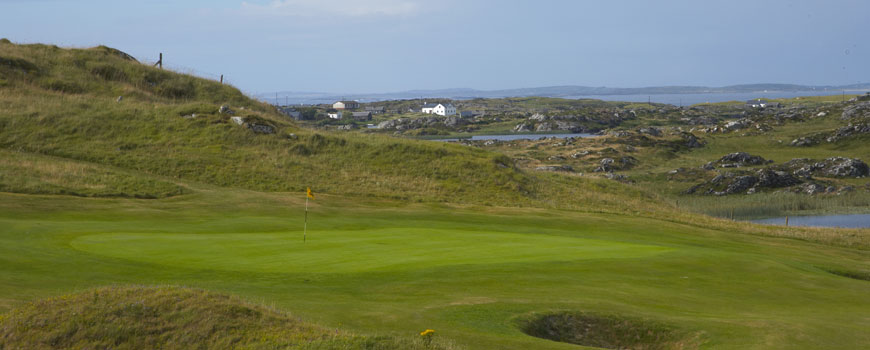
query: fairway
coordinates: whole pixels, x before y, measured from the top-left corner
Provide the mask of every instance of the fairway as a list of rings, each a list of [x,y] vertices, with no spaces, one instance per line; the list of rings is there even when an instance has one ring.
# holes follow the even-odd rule
[[[856,348],[867,342],[870,283],[833,274],[826,270],[867,271],[867,252],[798,241],[739,234],[645,218],[589,213],[418,205],[391,206],[332,198],[318,201],[305,243],[300,232],[302,202],[285,202],[284,196],[225,190],[173,199],[146,201],[122,199],[83,199],[0,194],[0,233],[0,312],[31,300],[111,285],[176,285],[225,292],[286,311],[317,324],[368,334],[413,335],[428,327],[468,349],[567,349],[575,347],[525,335],[514,321],[534,313],[564,310],[639,318],[674,327],[705,345],[701,348],[731,349]],[[232,204],[253,202],[262,204],[246,207]]]
[[[303,243],[301,232],[268,233],[170,234],[114,233],[81,236],[70,243],[76,249],[95,254],[162,265],[181,266],[193,269],[209,269],[230,271],[339,273],[415,269],[454,265],[479,264],[493,264],[594,259],[637,258],[665,252],[668,248],[600,240],[536,234],[524,234],[441,229],[395,228],[390,229],[318,232]]]

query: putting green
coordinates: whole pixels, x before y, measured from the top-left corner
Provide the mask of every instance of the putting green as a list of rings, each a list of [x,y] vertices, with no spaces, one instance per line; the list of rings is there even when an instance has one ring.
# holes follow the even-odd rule
[[[199,269],[260,272],[309,273],[340,273],[413,269],[464,264],[493,264],[614,258],[635,258],[653,255],[670,250],[666,247],[549,235],[409,228],[318,232],[310,235],[304,244],[300,233],[158,234],[124,233],[100,234],[82,236],[72,241],[71,245],[76,249],[94,254],[149,263]]]

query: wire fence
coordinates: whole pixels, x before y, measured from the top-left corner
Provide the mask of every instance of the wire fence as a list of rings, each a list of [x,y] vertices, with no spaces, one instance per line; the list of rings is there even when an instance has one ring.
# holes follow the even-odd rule
[[[235,85],[233,80],[221,74],[217,74],[200,70],[187,66],[175,64],[168,64],[164,61],[162,65],[163,69],[178,73],[189,75],[218,82],[222,82],[223,84],[232,86],[240,90],[245,95],[253,99],[258,99],[254,94],[246,91]],[[151,66],[155,66],[159,59],[155,57],[145,57],[143,58],[136,58],[140,63]]]

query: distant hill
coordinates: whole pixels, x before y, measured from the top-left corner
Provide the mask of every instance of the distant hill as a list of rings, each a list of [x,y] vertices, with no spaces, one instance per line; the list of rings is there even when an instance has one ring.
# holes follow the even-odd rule
[[[840,86],[817,86],[786,84],[748,84],[719,87],[691,86],[670,86],[627,88],[575,86],[558,86],[494,90],[479,90],[467,88],[461,88],[430,90],[413,90],[390,93],[367,93],[343,94],[312,92],[292,92],[286,91],[277,93],[277,103],[282,104],[286,103],[295,104],[312,104],[331,103],[337,100],[355,100],[363,102],[425,98],[466,99],[481,98],[530,97],[563,97],[618,95],[638,95],[734,93],[773,92],[822,91],[838,91],[842,90],[853,91],[870,91],[870,83],[862,83]],[[276,92],[255,95],[258,99],[272,103],[276,102]]]

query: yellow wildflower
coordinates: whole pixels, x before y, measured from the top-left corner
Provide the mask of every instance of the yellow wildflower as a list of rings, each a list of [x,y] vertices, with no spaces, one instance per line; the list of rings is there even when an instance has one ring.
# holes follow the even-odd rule
[[[435,331],[431,329],[426,329],[426,330],[420,333],[420,335],[425,337],[427,336],[431,336]]]

